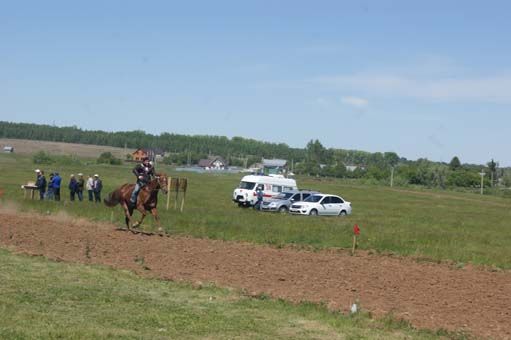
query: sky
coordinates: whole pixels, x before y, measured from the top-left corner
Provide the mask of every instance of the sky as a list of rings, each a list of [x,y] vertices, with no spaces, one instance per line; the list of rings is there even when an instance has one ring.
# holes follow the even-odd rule
[[[306,1],[294,0],[222,1],[22,1],[0,1],[0,120],[73,126],[87,129],[112,131],[141,130],[155,134],[164,133],[239,136],[303,147],[312,139],[319,139],[325,147],[381,152],[393,151],[409,159],[425,158],[447,162],[457,155],[463,163],[485,163],[493,158],[503,166],[511,166],[511,154],[506,143],[511,127],[511,1],[385,1]]]

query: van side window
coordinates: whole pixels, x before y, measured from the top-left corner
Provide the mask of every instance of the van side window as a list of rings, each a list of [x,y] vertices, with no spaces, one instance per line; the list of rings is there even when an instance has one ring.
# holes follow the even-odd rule
[[[278,192],[278,193],[282,192],[282,186],[274,185],[272,187],[272,192]]]
[[[294,188],[286,186],[284,186],[283,189],[283,191],[290,191],[294,190]]]

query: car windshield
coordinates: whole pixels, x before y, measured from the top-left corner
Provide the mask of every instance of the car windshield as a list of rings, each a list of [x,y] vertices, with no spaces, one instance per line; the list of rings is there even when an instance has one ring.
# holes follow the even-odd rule
[[[252,190],[255,186],[256,183],[252,182],[248,182],[242,181],[240,184],[239,188],[243,189]]]
[[[315,203],[320,201],[323,196],[317,195],[312,195],[310,196],[303,201],[306,202],[313,202]]]
[[[289,199],[293,194],[294,193],[281,193],[275,197],[276,199],[285,200]]]

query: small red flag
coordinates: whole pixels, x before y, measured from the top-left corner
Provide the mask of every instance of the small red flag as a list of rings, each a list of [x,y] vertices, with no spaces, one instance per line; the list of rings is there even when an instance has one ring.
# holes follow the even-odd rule
[[[353,231],[355,235],[360,235],[360,229],[358,225],[356,223],[353,228]]]

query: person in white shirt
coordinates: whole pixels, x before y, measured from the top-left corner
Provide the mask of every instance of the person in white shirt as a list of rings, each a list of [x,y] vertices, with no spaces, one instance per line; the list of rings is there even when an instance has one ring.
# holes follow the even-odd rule
[[[88,192],[88,198],[91,203],[94,199],[93,194],[93,184],[94,180],[92,176],[93,175],[89,175],[89,176],[86,183],[86,189]]]

